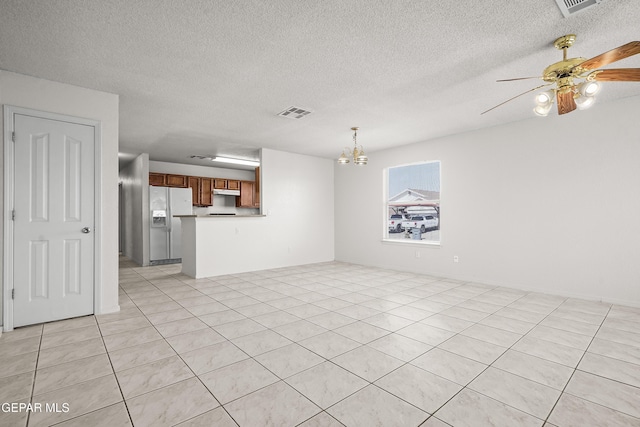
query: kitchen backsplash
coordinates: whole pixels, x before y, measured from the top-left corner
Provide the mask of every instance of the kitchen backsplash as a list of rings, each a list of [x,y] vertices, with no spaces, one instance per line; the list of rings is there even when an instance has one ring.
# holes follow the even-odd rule
[[[205,207],[193,207],[193,213],[196,215],[207,215],[210,213],[235,213],[239,215],[256,215],[260,213],[258,208],[237,208],[235,205],[236,201],[236,197],[232,196],[214,195],[213,198],[213,206]]]

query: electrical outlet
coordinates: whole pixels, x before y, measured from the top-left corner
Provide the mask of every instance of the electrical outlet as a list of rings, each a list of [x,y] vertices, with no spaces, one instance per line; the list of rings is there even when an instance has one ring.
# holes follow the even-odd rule
[[[421,253],[418,251],[415,252],[415,257],[418,258],[422,257],[421,256]]]
[[[453,261],[454,263],[458,263],[459,261],[459,257],[456,255],[453,256]]]

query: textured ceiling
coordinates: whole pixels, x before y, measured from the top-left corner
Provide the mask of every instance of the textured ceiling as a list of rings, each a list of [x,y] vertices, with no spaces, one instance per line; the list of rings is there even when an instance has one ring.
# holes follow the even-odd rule
[[[446,2],[397,0],[245,0],[223,1],[201,0],[0,0],[0,69],[113,93],[120,94],[120,152],[127,153],[149,152],[151,159],[189,163],[188,154],[219,154],[250,158],[261,147],[332,158],[352,142],[351,126],[359,126],[358,141],[369,152],[532,117],[533,95],[525,96],[482,116],[481,112],[540,83],[536,79],[496,84],[495,79],[540,75],[544,67],[563,58],[551,43],[562,34],[573,33],[579,35],[568,55],[588,58],[640,37],[640,5],[637,0],[609,0],[565,20],[554,0],[519,1],[507,0]],[[598,103],[640,94],[640,83],[604,83]],[[309,110],[313,113],[298,121],[276,115],[292,105]],[[640,54],[609,67],[640,67]]]

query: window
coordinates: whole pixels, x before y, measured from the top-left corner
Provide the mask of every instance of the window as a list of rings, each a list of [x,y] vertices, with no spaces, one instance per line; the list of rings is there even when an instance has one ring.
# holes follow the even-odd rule
[[[387,225],[384,236],[385,240],[411,243],[439,244],[441,215],[440,208],[440,161],[428,162],[390,167],[386,170],[385,219]]]

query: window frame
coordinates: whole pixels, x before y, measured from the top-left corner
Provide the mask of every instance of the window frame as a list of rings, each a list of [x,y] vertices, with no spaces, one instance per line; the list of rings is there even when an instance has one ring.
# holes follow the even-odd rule
[[[382,239],[382,243],[400,245],[407,245],[433,247],[440,247],[442,242],[442,231],[440,221],[440,211],[442,203],[442,160],[426,160],[424,161],[406,163],[387,167],[383,169],[383,198],[382,202],[383,226],[382,230],[383,234]],[[393,169],[410,166],[434,164],[438,163],[438,177],[437,175],[439,197],[438,198],[437,207],[438,231],[439,235],[437,240],[425,240],[427,239],[416,240],[409,238],[390,238],[389,226],[390,212],[389,199],[393,196],[389,195],[390,183],[390,171]],[[421,213],[423,214],[416,213],[407,216],[421,216],[425,217],[431,214]],[[427,191],[434,191],[432,190],[424,190]]]

